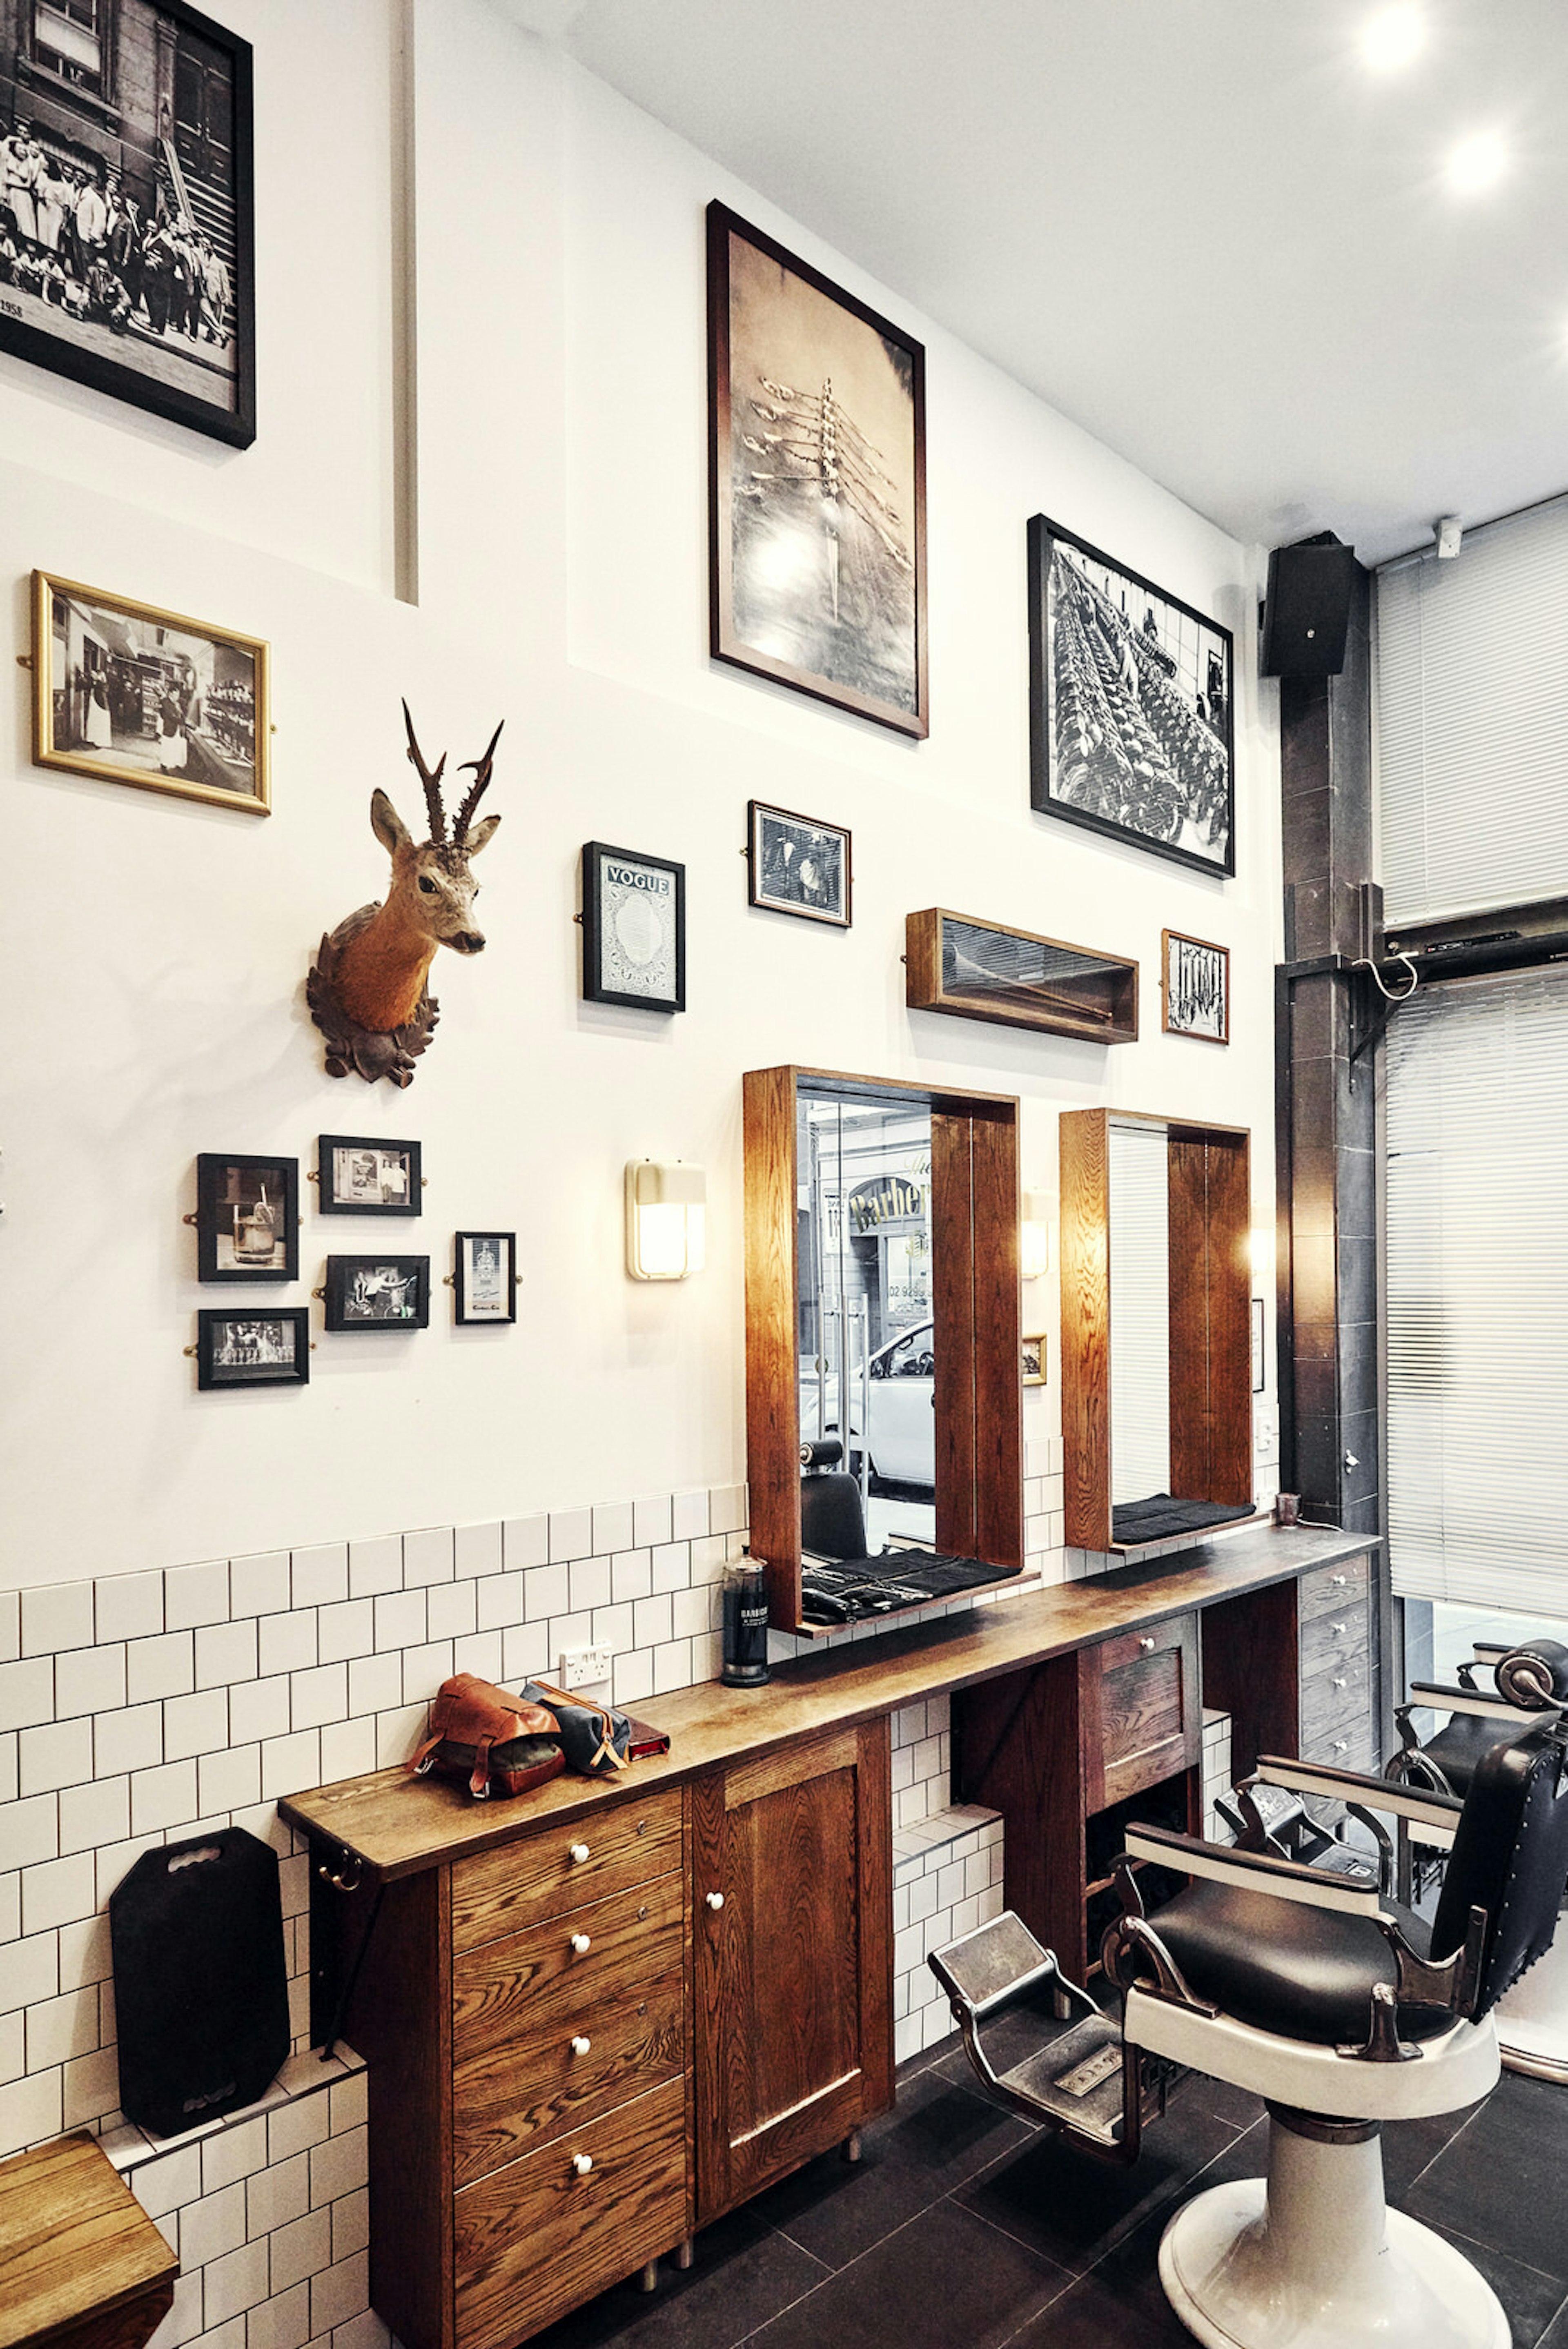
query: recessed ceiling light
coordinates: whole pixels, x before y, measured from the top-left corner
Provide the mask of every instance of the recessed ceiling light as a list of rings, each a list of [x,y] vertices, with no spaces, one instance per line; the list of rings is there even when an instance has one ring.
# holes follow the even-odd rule
[[[1449,152],[1445,171],[1451,188],[1463,194],[1481,191],[1495,184],[1505,173],[1509,160],[1506,143],[1496,130],[1481,130],[1470,134],[1459,141]]]
[[[1427,29],[1421,8],[1403,4],[1384,7],[1371,17],[1364,29],[1361,46],[1366,63],[1376,72],[1397,71],[1410,63],[1426,44]]]

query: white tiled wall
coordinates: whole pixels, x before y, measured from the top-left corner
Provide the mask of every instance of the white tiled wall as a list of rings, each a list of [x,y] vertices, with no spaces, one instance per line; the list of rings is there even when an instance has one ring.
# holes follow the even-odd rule
[[[929,1953],[999,1915],[1003,1904],[1003,1824],[998,1814],[977,1806],[950,1806],[894,1834],[894,1979],[895,2055],[899,2063],[957,2030],[948,2002],[927,1961]]]

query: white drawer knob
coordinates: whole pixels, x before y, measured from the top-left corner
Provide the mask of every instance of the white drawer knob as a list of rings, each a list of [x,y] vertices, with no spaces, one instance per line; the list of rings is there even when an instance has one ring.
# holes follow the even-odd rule
[[[1333,1622],[1330,1627],[1332,1635],[1337,1637],[1345,1636],[1348,1628],[1345,1622]]]
[[[1337,1588],[1345,1588],[1347,1581],[1347,1577],[1343,1574],[1336,1574],[1331,1578],[1331,1587]]]
[[[586,1843],[578,1842],[573,1844],[569,1848],[569,1857],[572,1862],[579,1865],[587,1862],[590,1856],[589,1847]]]
[[[580,1955],[587,1952],[591,1946],[591,1936],[584,1931],[576,1931],[570,1937],[570,1947],[574,1952]]]
[[[1342,1739],[1333,1742],[1330,1751],[1336,1754],[1342,1754],[1348,1750],[1348,1741]]]
[[[570,2044],[573,2054],[579,2055],[587,2054],[591,2047],[591,2040],[587,2035],[576,2034],[572,2037]]]
[[[1142,1637],[1139,1640],[1139,1647],[1146,1653],[1154,1651],[1157,1643],[1153,1637]]]
[[[710,1909],[716,1911],[722,1909],[724,1903],[724,1896],[722,1891],[711,1891],[706,1896],[706,1902]]]
[[[573,2168],[577,2176],[584,2177],[590,2173],[593,2168],[592,2157],[585,2153],[579,2153],[573,2156]]]
[[[1347,1679],[1345,1675],[1333,1678],[1331,1685],[1337,1690],[1344,1690],[1347,1685]]]

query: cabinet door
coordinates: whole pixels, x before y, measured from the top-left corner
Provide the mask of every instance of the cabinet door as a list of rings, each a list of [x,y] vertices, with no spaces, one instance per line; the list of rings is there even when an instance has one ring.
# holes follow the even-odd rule
[[[712,1774],[697,1783],[694,1806],[697,2166],[699,2219],[702,2224],[850,2133],[892,2102],[891,1886],[888,1729],[885,1719]]]

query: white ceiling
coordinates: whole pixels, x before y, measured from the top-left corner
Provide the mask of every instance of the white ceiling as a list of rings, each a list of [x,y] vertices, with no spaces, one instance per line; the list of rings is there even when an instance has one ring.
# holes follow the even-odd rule
[[[1356,47],[1372,0],[502,0],[502,4],[1037,393],[1237,536],[1272,544],[1331,526],[1373,562],[1427,541],[1439,513],[1476,523],[1568,486],[1568,0],[1426,0],[1427,50],[1400,74],[1372,76]],[[1512,142],[1512,168],[1486,194],[1456,197],[1441,176],[1446,152],[1465,132],[1495,126]]]

